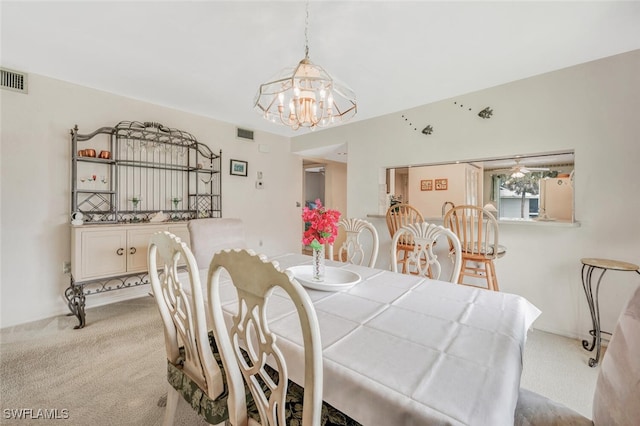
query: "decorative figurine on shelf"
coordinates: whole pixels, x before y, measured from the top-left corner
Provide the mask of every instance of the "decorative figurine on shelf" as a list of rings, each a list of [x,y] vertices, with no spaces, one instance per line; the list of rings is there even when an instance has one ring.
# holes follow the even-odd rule
[[[83,225],[83,213],[82,213],[78,211],[71,214],[71,224],[75,226]]]
[[[179,197],[173,197],[171,200],[173,204],[174,208],[174,212],[178,210],[178,204],[183,200]],[[179,220],[180,220],[180,216],[177,212],[172,215],[172,220],[176,221]]]
[[[149,222],[155,223],[158,222],[164,222],[168,220],[169,216],[162,211],[158,211],[158,212],[151,215],[150,218]]]
[[[305,231],[302,240],[303,244],[311,246],[313,250],[313,279],[320,282],[324,281],[325,265],[325,243],[333,244],[338,232],[337,226],[341,213],[336,210],[326,209],[322,204],[320,199],[315,199],[315,208],[304,207],[302,215],[302,218],[305,223]]]
[[[138,207],[139,205],[142,200],[139,196],[135,196],[130,199],[133,205],[133,216],[131,220],[133,222],[140,222],[140,217],[139,219],[137,215]]]

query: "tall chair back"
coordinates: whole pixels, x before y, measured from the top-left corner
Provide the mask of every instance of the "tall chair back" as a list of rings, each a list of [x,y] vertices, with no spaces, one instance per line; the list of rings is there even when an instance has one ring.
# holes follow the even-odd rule
[[[213,319],[214,333],[223,360],[229,391],[229,417],[232,425],[243,425],[247,423],[247,408],[245,400],[243,378],[250,390],[258,410],[261,426],[285,425],[287,389],[289,385],[287,363],[277,343],[276,337],[269,327],[266,306],[269,298],[277,288],[279,295],[286,294],[296,307],[297,318],[301,327],[304,346],[304,390],[302,426],[320,425],[322,402],[322,353],[319,327],[314,307],[306,291],[289,273],[281,271],[277,266],[251,251],[241,250],[225,250],[216,254],[210,264],[208,278],[208,291],[209,309]],[[230,327],[226,324],[221,301],[220,287],[222,271],[227,272],[237,292],[238,302],[236,313],[230,317]],[[273,367],[277,372],[277,378],[270,375],[267,360],[271,360]]]
[[[504,256],[506,249],[499,245],[499,232],[497,220],[493,214],[482,207],[473,205],[460,205],[448,210],[444,218],[444,226],[452,230],[460,240],[462,253],[462,268],[459,283],[463,283],[464,276],[487,280],[487,287],[492,290],[499,290],[495,267],[493,260]],[[475,264],[481,264],[477,268]]]
[[[435,279],[441,279],[442,273],[442,265],[435,251],[436,246],[444,247],[443,254],[452,258],[451,272],[446,280],[454,283],[458,282],[461,269],[461,249],[460,242],[456,235],[450,230],[438,225],[422,222],[403,226],[394,235],[391,248],[392,270],[397,273],[398,257],[398,241],[406,234],[413,236],[414,249],[406,254],[407,262],[407,272]],[[445,244],[435,244],[440,241]],[[448,247],[453,247],[453,250],[448,250]]]
[[[227,418],[226,399],[221,397],[224,389],[223,375],[211,348],[207,328],[205,309],[198,267],[194,257],[187,245],[174,235],[165,230],[152,235],[148,251],[148,269],[151,286],[163,323],[168,366],[168,377],[170,384],[164,421],[165,425],[172,425],[180,393],[184,387],[191,389],[195,386],[200,389],[204,397],[199,399],[196,404],[204,403],[208,398],[211,407],[217,407],[207,414],[203,407],[198,407],[190,400],[191,405],[210,422],[220,423]],[[181,274],[178,268],[183,262],[186,266],[186,274]],[[188,395],[182,394],[187,399]]]
[[[544,425],[607,426],[611,425],[622,426],[635,426],[640,425],[640,355],[640,287],[638,287],[622,312],[613,331],[611,339],[602,360],[595,388],[592,412],[592,421],[563,404],[521,387],[515,413],[514,426]]]
[[[640,286],[634,292],[620,316],[609,343],[601,364],[593,400],[593,420],[596,425],[640,425],[640,357]]]
[[[354,264],[362,265],[366,260],[365,248],[360,240],[360,236],[363,231],[369,231],[372,238],[372,247],[367,266],[374,267],[377,259],[379,247],[379,239],[377,231],[371,223],[365,220],[356,218],[343,218],[338,223],[338,227],[342,227],[346,233],[346,238],[338,250],[338,260]],[[329,245],[329,258],[334,260],[333,245]]]
[[[198,264],[203,268],[207,266],[215,253],[223,249],[246,248],[245,233],[243,222],[239,219],[235,218],[203,218],[189,221],[187,226],[189,231],[191,248]]]
[[[393,238],[397,231],[403,226],[418,223],[424,221],[423,217],[419,210],[413,206],[408,204],[397,204],[390,207],[386,213],[386,222],[391,238]],[[402,263],[403,267],[401,272],[406,273],[406,257],[409,252],[413,251],[413,237],[411,234],[403,233],[400,237],[397,243],[397,247],[398,253],[402,254],[402,257],[398,258],[398,263]]]

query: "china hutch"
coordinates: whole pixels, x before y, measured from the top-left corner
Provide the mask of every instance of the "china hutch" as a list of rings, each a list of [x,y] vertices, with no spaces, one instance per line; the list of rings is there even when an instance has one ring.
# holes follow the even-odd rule
[[[147,247],[149,239],[156,231],[168,230],[189,244],[187,221],[200,218],[221,217],[221,152],[215,153],[189,133],[153,122],[135,122],[123,121],[112,127],[102,127],[89,134],[80,134],[77,125],[71,131],[72,154],[71,159],[71,252],[70,284],[65,293],[69,309],[79,322],[75,329],[85,326],[85,296],[148,284],[147,267]]]

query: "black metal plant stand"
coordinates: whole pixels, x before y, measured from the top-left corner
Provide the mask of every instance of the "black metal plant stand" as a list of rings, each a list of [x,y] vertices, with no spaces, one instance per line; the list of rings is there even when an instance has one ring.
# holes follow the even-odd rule
[[[592,337],[591,343],[586,339],[582,341],[583,348],[589,351],[596,349],[596,353],[595,357],[589,359],[588,364],[591,368],[597,366],[600,360],[601,350],[601,334],[611,335],[611,333],[606,331],[601,330],[598,295],[601,282],[604,275],[607,270],[629,271],[634,271],[640,273],[639,266],[634,264],[614,260],[590,258],[583,258],[581,261],[583,265],[582,270],[582,282],[591,316],[593,328],[589,332]],[[594,294],[592,283],[593,281],[593,274],[596,269],[600,271],[597,281]]]

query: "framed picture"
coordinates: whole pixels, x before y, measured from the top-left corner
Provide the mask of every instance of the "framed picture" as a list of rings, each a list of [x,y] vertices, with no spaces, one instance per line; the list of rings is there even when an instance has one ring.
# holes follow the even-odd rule
[[[447,190],[448,188],[448,179],[435,179],[435,190]]]
[[[421,191],[429,191],[433,190],[433,180],[421,180],[420,183],[420,187]]]
[[[244,161],[232,159],[230,161],[230,173],[231,175],[242,176],[247,176],[248,163]]]

